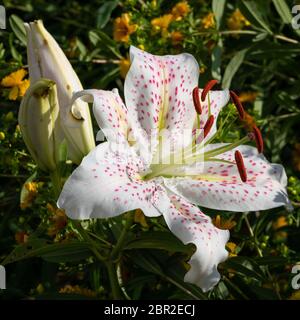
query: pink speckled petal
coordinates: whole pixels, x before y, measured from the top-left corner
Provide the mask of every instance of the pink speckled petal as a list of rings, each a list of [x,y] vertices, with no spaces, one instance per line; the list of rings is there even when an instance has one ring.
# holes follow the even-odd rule
[[[291,206],[286,191],[287,178],[284,169],[281,165],[269,163],[262,154],[258,153],[256,148],[248,146],[241,146],[217,157],[220,159],[234,161],[234,154],[235,150],[239,150],[243,156],[248,178],[246,184],[241,181],[236,165],[217,162],[206,162],[201,170],[199,168],[199,177],[163,179],[167,188],[180,195],[192,203],[205,207],[215,209],[242,212],[248,211],[265,210],[284,205]],[[208,146],[211,149],[222,146],[223,144],[216,144]]]
[[[218,264],[226,260],[228,253],[225,248],[225,246],[229,238],[229,234],[228,230],[221,230],[217,228],[211,223],[211,219],[200,211],[197,207],[184,200],[184,199],[174,194],[169,194],[170,204],[168,208],[162,212],[166,222],[172,233],[178,237],[184,244],[193,243],[197,249],[189,261],[191,267],[185,276],[184,281],[197,285],[205,292],[213,288],[220,281],[220,275],[217,269]]]
[[[153,181],[143,181],[139,179],[138,173],[144,170],[144,163],[135,155],[133,150],[125,148],[122,152],[118,151],[114,151],[110,143],[103,143],[99,145],[84,158],[80,166],[76,168],[65,184],[58,200],[58,207],[65,209],[68,216],[74,219],[105,218],[112,217],[128,211],[133,210],[138,208],[142,209],[147,216],[160,216],[159,211],[153,206],[156,202],[161,192],[160,186]]]
[[[118,93],[117,90],[109,91],[91,89],[77,92],[73,96],[73,101],[79,98],[87,102],[93,102],[93,112],[99,126],[102,130],[108,141],[122,143],[127,141],[129,126],[128,119],[127,110]]]
[[[146,131],[148,137],[152,136],[156,140],[159,131],[159,127],[174,131],[175,133],[180,132],[184,129],[192,129],[195,112],[192,97],[192,90],[198,83],[199,67],[194,57],[189,54],[183,54],[172,56],[156,56],[140,50],[131,46],[130,53],[132,64],[125,81],[125,98],[128,111],[133,119],[140,123],[142,128]]]

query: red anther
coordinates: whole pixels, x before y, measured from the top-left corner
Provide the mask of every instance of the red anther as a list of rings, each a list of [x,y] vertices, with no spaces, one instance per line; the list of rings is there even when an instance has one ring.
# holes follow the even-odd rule
[[[214,116],[212,115],[210,115],[204,126],[204,138],[206,138],[206,137],[209,133],[211,129],[214,122]]]
[[[204,100],[205,102],[206,96],[208,93],[218,82],[217,80],[210,80],[206,85],[203,90],[201,95],[201,99],[203,102]]]
[[[236,163],[240,176],[241,180],[244,182],[248,181],[247,180],[247,174],[242,154],[241,154],[239,150],[235,151],[235,159]]]
[[[243,120],[245,117],[245,111],[243,106],[238,96],[232,91],[230,91],[230,96],[232,100],[232,101],[236,107],[239,114],[240,119]]]
[[[252,131],[253,133],[257,148],[259,153],[262,153],[264,148],[264,144],[263,140],[262,135],[259,129],[255,124],[252,129],[254,131]]]
[[[193,96],[193,101],[196,112],[200,115],[201,115],[202,111],[202,109],[199,96],[199,88],[197,87],[196,86],[193,90],[192,94]]]

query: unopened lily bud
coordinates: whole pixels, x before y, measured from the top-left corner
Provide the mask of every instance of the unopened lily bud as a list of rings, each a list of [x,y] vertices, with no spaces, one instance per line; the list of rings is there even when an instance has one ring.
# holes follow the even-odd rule
[[[59,111],[56,85],[53,81],[46,79],[41,79],[29,87],[20,105],[18,120],[24,141],[32,157],[41,169],[47,171],[52,171],[56,170],[59,159],[59,154],[58,149],[63,137],[60,133],[59,118]]]
[[[38,20],[25,25],[27,33],[27,50],[30,81],[33,84],[41,78],[45,78],[53,80],[57,86],[57,92],[58,96],[60,124],[64,133],[68,146],[68,156],[73,162],[78,163],[89,151],[95,147],[95,144],[91,119],[88,104],[80,100],[76,100],[72,106],[71,101],[73,93],[83,89],[79,79],[64,53],[55,40],[45,28],[42,21]]]

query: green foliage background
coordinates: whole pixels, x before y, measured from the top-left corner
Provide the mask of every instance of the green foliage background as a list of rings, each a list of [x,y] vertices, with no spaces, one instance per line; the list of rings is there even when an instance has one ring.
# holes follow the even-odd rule
[[[34,298],[39,299],[107,299],[113,297],[107,270],[117,269],[119,275],[122,279],[120,297],[135,299],[276,299],[284,299],[297,296],[291,285],[291,269],[300,259],[300,149],[299,145],[300,93],[299,57],[300,53],[300,30],[293,30],[291,26],[291,11],[294,1],[285,0],[247,1],[216,1],[194,0],[188,1],[190,12],[180,20],[172,22],[164,35],[151,25],[151,20],[170,12],[178,1],[169,0],[147,1],[137,0],[83,1],[7,0],[3,3],[7,11],[7,30],[0,30],[0,79],[21,67],[26,68],[26,40],[22,22],[43,19],[45,26],[63,48],[75,69],[85,88],[111,89],[117,87],[123,93],[123,80],[120,74],[119,60],[127,57],[130,44],[142,47],[149,52],[157,54],[188,52],[195,56],[201,67],[200,84],[202,88],[209,79],[218,78],[222,87],[230,87],[239,92],[256,92],[256,99],[245,104],[247,111],[255,117],[263,133],[266,146],[265,155],[272,162],[279,162],[285,166],[289,179],[289,193],[295,208],[293,212],[280,208],[262,212],[246,213],[219,212],[205,209],[205,213],[214,217],[218,214],[224,219],[232,219],[237,223],[231,231],[231,241],[236,244],[235,256],[220,265],[222,280],[211,292],[204,294],[199,288],[183,282],[183,276],[187,269],[186,262],[194,250],[193,246],[184,246],[169,232],[162,219],[147,219],[146,223],[136,218],[123,239],[122,249],[112,260],[102,262],[97,257],[97,251],[107,255],[115,245],[123,232],[124,216],[114,219],[86,222],[83,226],[88,232],[88,238],[70,221],[54,235],[49,235],[49,227],[53,226],[53,213],[47,209],[47,203],[54,204],[55,200],[49,178],[42,172],[36,171],[36,167],[27,151],[17,126],[17,116],[20,101],[9,101],[7,89],[0,87],[0,130],[5,136],[0,142],[0,261],[7,269],[7,290],[1,292],[0,297],[4,299]],[[130,13],[132,23],[139,25],[137,31],[131,34],[128,44],[113,40],[113,21],[123,13]],[[24,196],[24,184],[28,178],[42,183],[31,206],[25,209],[20,209],[20,197]],[[234,31],[229,29],[227,21],[237,7],[252,25]],[[203,20],[213,9],[218,24],[207,29],[203,28]],[[172,30],[182,32],[183,40],[175,44],[171,37]],[[24,244],[16,243],[16,234],[30,236]],[[228,140],[236,138],[240,125],[234,124],[233,135],[224,137]],[[72,171],[73,164],[63,164],[65,176]],[[72,288],[69,293],[60,291],[67,285]],[[286,222],[278,227],[278,217]]]

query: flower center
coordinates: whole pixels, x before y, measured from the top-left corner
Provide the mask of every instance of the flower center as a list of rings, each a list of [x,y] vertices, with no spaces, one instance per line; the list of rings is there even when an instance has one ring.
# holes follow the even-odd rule
[[[216,120],[211,113],[209,91],[218,82],[212,79],[205,87],[201,94],[201,101],[204,102],[207,97],[208,117],[203,127],[200,127],[202,112],[203,111],[199,96],[199,87],[195,87],[192,93],[194,106],[196,111],[196,128],[190,133],[192,137],[191,142],[188,146],[181,148],[175,148],[169,152],[165,152],[166,142],[164,145],[161,141],[165,139],[160,139],[158,148],[160,152],[160,160],[150,165],[150,173],[145,174],[141,179],[146,180],[161,176],[166,177],[191,177],[195,179],[204,179],[212,181],[224,181],[224,177],[216,175],[212,176],[204,173],[204,162],[217,162],[236,165],[242,182],[247,182],[247,174],[244,162],[243,157],[240,151],[235,151],[234,156],[235,161],[228,161],[217,157],[236,148],[241,145],[251,141],[255,141],[259,153],[263,152],[263,140],[260,131],[256,125],[251,126],[249,134],[237,141],[232,143],[224,144],[220,147],[212,149],[207,146],[214,141],[223,128],[228,118],[228,116],[218,129],[211,137],[207,139]],[[245,118],[245,112],[242,104],[238,96],[233,91],[229,91],[232,102],[236,107],[241,121]]]

